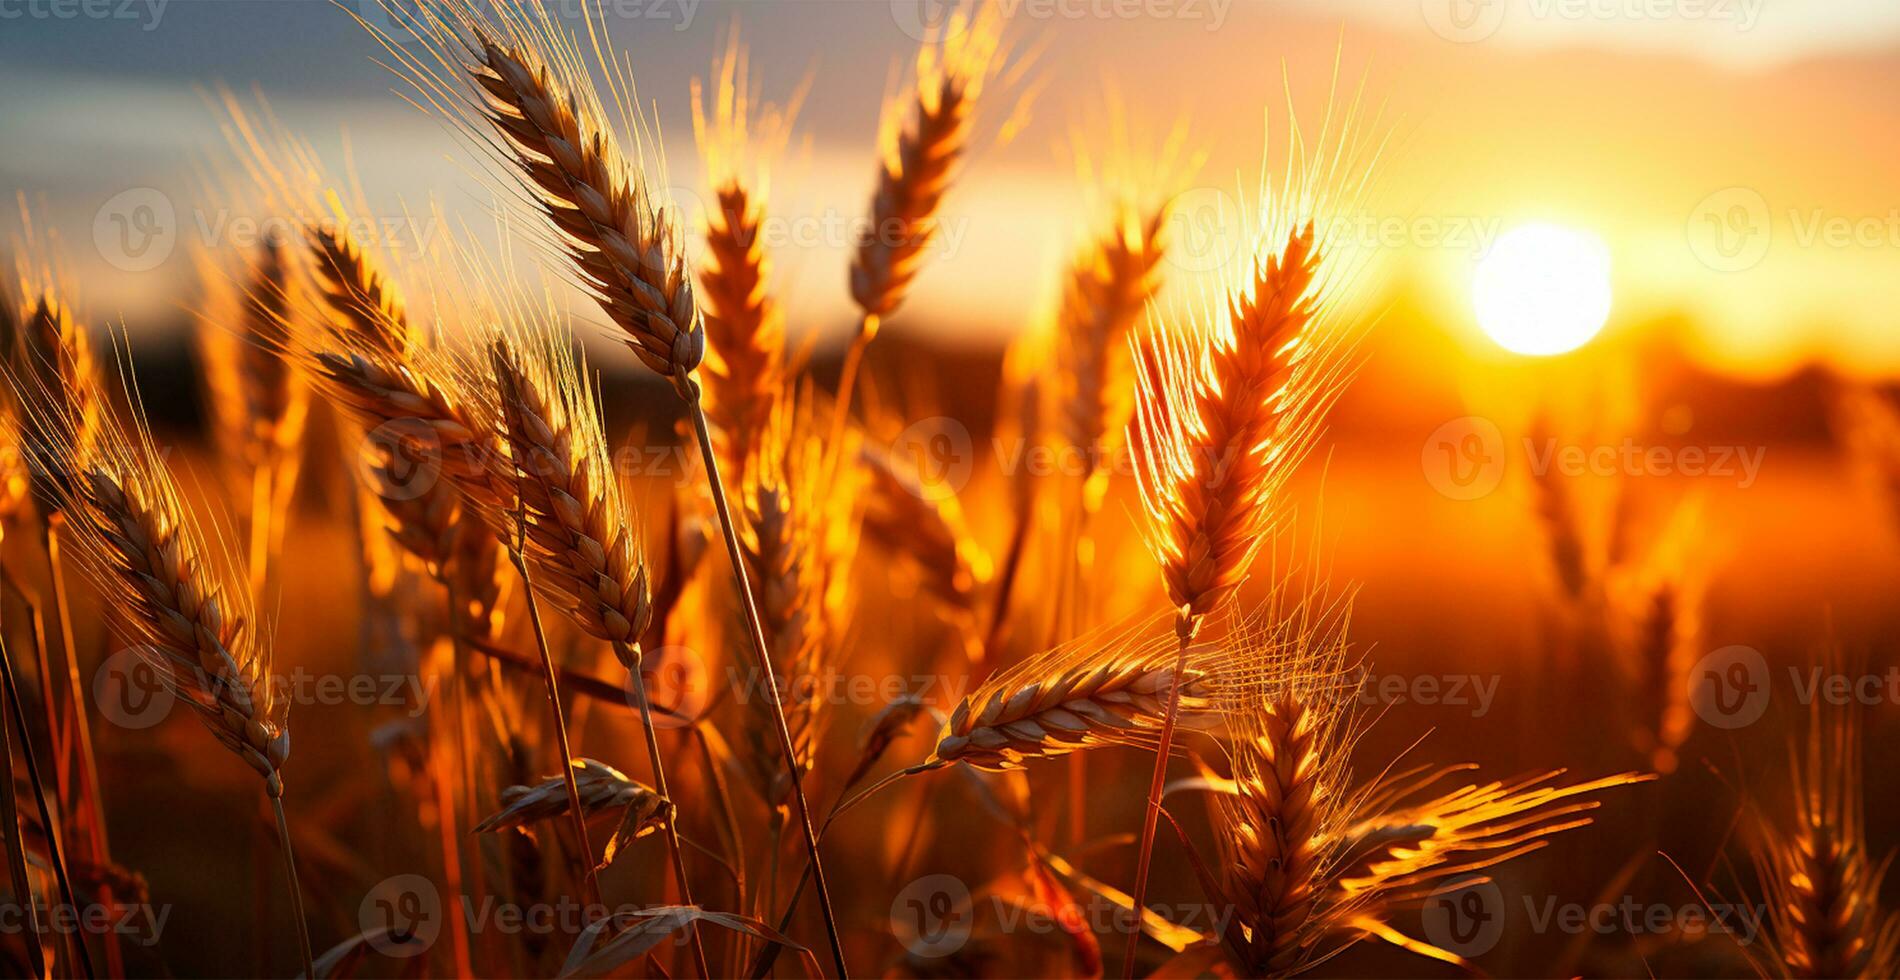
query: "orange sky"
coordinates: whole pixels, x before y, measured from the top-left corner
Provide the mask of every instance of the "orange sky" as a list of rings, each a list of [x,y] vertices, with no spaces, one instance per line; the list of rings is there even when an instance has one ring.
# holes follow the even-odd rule
[[[1900,280],[1899,53],[1885,9],[1844,4],[1791,24],[1787,8],[1759,9],[1760,23],[1745,32],[1686,16],[1656,23],[1514,11],[1494,37],[1457,44],[1387,7],[1240,4],[1213,21],[1018,16],[1015,30],[1036,55],[1041,90],[1030,126],[1013,143],[981,152],[950,202],[945,249],[922,278],[907,316],[987,341],[1024,329],[1049,299],[1062,259],[1089,215],[1062,144],[1113,87],[1139,122],[1185,117],[1211,157],[1190,191],[1203,196],[1253,189],[1268,125],[1279,157],[1284,91],[1289,80],[1303,119],[1316,124],[1338,52],[1349,84],[1362,77],[1392,136],[1362,218],[1382,247],[1360,283],[1371,307],[1408,294],[1459,336],[1473,334],[1465,283],[1482,244],[1521,220],[1551,220],[1593,230],[1611,246],[1616,296],[1610,331],[1678,312],[1694,325],[1683,343],[1705,364],[1752,375],[1775,375],[1816,357],[1856,372],[1900,372],[1900,332],[1892,329],[1891,284]],[[148,271],[104,261],[132,218],[114,197],[151,186],[171,205],[180,239],[230,241],[231,215],[198,206],[199,160],[214,159],[216,116],[190,87],[193,80],[248,84],[230,65],[179,66],[161,81],[10,62],[0,73],[10,92],[0,134],[0,171],[64,232],[68,260],[83,276],[94,320],[121,313],[134,325],[171,319],[190,267],[183,248]],[[790,297],[794,326],[833,331],[846,324],[847,222],[861,212],[871,179],[876,104],[909,41],[880,4],[800,4],[796,23],[754,5],[709,6],[687,31],[622,31],[647,99],[656,105],[678,185],[695,182],[684,70],[704,70],[736,11],[753,41],[794,29],[836,37],[836,45],[758,53],[768,95],[816,73],[801,132],[809,147],[781,168],[774,190],[786,232],[779,251],[779,286]],[[384,223],[426,212],[429,197],[478,222],[484,198],[453,138],[393,96],[300,83],[295,44],[264,89],[286,121],[334,158],[346,123],[357,164]],[[355,71],[387,88],[363,49]]]

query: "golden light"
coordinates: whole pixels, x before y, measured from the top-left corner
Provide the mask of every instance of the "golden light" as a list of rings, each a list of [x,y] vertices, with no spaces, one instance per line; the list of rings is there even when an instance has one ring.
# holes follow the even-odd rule
[[[1600,239],[1588,232],[1548,223],[1535,223],[1515,227],[1498,238],[1478,265],[1472,283],[1472,301],[1480,327],[1499,345],[1517,354],[1552,355],[1574,350],[1593,338],[1607,320],[1611,303],[1609,251]]]

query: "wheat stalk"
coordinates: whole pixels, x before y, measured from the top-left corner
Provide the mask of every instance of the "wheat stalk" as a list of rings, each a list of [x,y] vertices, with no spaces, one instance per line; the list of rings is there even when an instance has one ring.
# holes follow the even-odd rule
[[[642,675],[642,656],[638,644],[652,616],[646,567],[632,540],[632,525],[607,451],[592,390],[583,382],[568,345],[546,330],[533,335],[524,330],[491,342],[488,350],[496,401],[496,416],[508,444],[520,539],[515,558],[526,579],[528,562],[536,567],[533,584],[559,604],[579,629],[610,642],[632,678],[658,794],[668,796],[664,767]],[[676,883],[683,904],[694,904],[675,821],[669,814],[665,824]],[[585,811],[570,766],[570,803],[578,821]],[[706,958],[694,927],[695,964],[706,974]]]
[[[551,337],[538,349],[499,339],[488,347],[496,393],[496,420],[508,448],[505,479],[510,479],[525,527],[524,554],[534,566],[541,591],[585,632],[611,643],[635,643],[645,631],[652,615],[646,566],[634,543],[631,523],[606,446],[593,399],[570,358],[553,349]]]
[[[205,326],[200,339],[218,427],[228,458],[243,460],[256,469],[268,466],[299,442],[306,411],[305,391],[282,353],[289,347],[293,312],[298,300],[289,252],[280,241],[267,241],[250,267],[242,295],[233,297],[223,271],[207,265],[201,277],[212,299],[202,316]]]
[[[1563,595],[1572,603],[1581,601],[1590,581],[1583,535],[1582,519],[1570,487],[1556,467],[1531,468],[1531,485],[1534,511],[1545,534],[1551,566]],[[1535,444],[1542,445],[1551,441],[1548,418],[1540,414],[1534,419],[1528,438]]]
[[[838,663],[843,586],[855,540],[857,510],[851,485],[825,484],[826,449],[812,428],[809,398],[789,393],[775,408],[765,430],[758,435],[740,494],[743,517],[741,543],[775,671],[773,682],[783,684],[791,695],[785,711],[799,768],[808,771],[814,762],[815,746],[827,716],[827,701],[805,686],[828,683]],[[747,712],[747,740],[754,749],[748,758],[763,795],[778,814],[785,807],[790,787],[783,762],[756,712]]]
[[[252,608],[248,580],[223,546],[212,546],[187,509],[142,419],[134,435],[109,422],[99,425],[83,457],[76,440],[83,424],[57,396],[37,389],[30,411],[58,441],[53,452],[71,478],[62,484],[62,509],[71,515],[72,536],[82,567],[109,606],[121,612],[112,619],[123,640],[138,649],[176,697],[193,709],[215,738],[258,773],[276,812],[306,973],[313,976],[308,935],[284,811],[282,768],[290,750],[286,703],[276,697],[270,682],[269,643]]]
[[[1145,530],[1176,615],[1176,631],[1183,654],[1207,617],[1231,597],[1267,534],[1278,490],[1311,445],[1316,424],[1331,396],[1324,368],[1325,341],[1309,331],[1325,300],[1312,222],[1291,230],[1279,250],[1256,259],[1251,280],[1228,303],[1225,328],[1190,343],[1157,331],[1142,348],[1135,415],[1128,432],[1148,521]],[[1150,854],[1172,736],[1175,698],[1171,693],[1152,776],[1133,897],[1138,907],[1144,897]],[[1139,932],[1131,934],[1123,972],[1131,975]]]
[[[852,410],[855,383],[864,356],[882,321],[901,305],[939,230],[938,214],[970,141],[975,109],[984,87],[998,74],[1007,59],[1000,8],[989,4],[960,4],[945,21],[940,37],[924,39],[916,58],[914,84],[908,98],[887,100],[879,122],[879,168],[867,225],[857,245],[849,275],[850,292],[862,315],[844,358],[833,411],[832,440],[840,440]],[[908,109],[909,123],[900,122]]]
[[[769,287],[770,263],[763,239],[770,159],[784,144],[801,100],[797,95],[784,108],[759,104],[750,87],[746,59],[735,30],[722,57],[716,62],[709,96],[697,78],[692,86],[694,130],[710,180],[715,205],[706,213],[705,257],[698,274],[709,350],[702,377],[707,415],[717,428],[718,444],[733,482],[743,486],[754,443],[771,423],[773,406],[786,381],[784,316]]]
[[[383,36],[421,96],[465,126],[496,160],[516,174],[521,190],[552,223],[570,266],[642,363],[668,381],[688,406],[721,526],[757,669],[768,677],[772,666],[753,597],[695,372],[705,352],[705,332],[675,215],[655,203],[645,172],[621,153],[578,45],[542,8],[509,0],[487,10],[465,0],[447,0],[426,15],[430,54],[410,57]],[[623,118],[633,118],[631,84],[619,63],[602,55],[596,43],[593,60],[605,70],[608,88]],[[842,946],[820,863],[814,874],[836,967],[845,973]],[[792,786],[809,857],[818,862],[817,837],[797,769],[792,766]],[[766,685],[780,747],[788,763],[796,756],[775,687]],[[457,77],[474,84],[475,98],[461,97]],[[497,135],[487,141],[473,134],[482,127]]]
[[[327,307],[335,315],[338,332],[355,335],[393,355],[406,354],[415,343],[414,332],[409,323],[407,312],[396,285],[381,271],[367,251],[339,227],[306,226],[310,251],[317,274],[317,283]]]
[[[1900,970],[1900,919],[1881,904],[1881,888],[1891,857],[1878,860],[1871,854],[1865,827],[1861,720],[1855,705],[1830,716],[1818,700],[1810,710],[1805,745],[1790,751],[1790,779],[1793,803],[1793,821],[1776,821],[1760,815],[1748,847],[1768,906],[1769,933],[1759,949],[1743,949],[1763,976],[1811,977],[1890,977]],[[1829,664],[1839,669],[1841,657],[1831,653]]]
[[[862,532],[866,538],[894,555],[904,557],[921,574],[923,588],[959,616],[969,616],[979,609],[982,589],[993,573],[992,559],[967,529],[959,502],[944,486],[930,486],[906,464],[874,446],[864,445],[857,454],[868,482]]]
[[[71,610],[60,554],[61,528],[66,524],[61,498],[74,487],[73,462],[93,451],[105,422],[105,404],[98,387],[98,372],[86,330],[76,322],[50,269],[31,277],[23,264],[19,294],[23,300],[17,340],[9,349],[9,377],[17,401],[29,486],[42,504],[41,543],[44,547],[65,664],[68,734],[78,745],[64,744],[52,723],[55,758],[74,757],[81,789],[74,815],[86,814],[86,845],[91,856],[102,864],[110,860],[89,717],[83,703],[80,670],[73,637]],[[50,694],[53,667],[41,647],[39,667],[44,690]],[[118,943],[107,943],[108,968],[119,965]],[[80,960],[90,972],[89,955],[82,943],[75,943]],[[56,711],[49,696],[46,711]]]
[[[23,412],[20,418],[36,496],[50,503],[60,502],[75,476],[65,468],[70,460],[86,458],[98,438],[105,410],[97,386],[98,373],[87,332],[77,324],[52,285],[36,287],[26,282],[22,293],[28,297],[13,363],[18,388],[31,393],[44,392],[45,410]]]
[[[1347,657],[1345,630],[1349,607],[1335,606],[1244,626],[1232,640],[1243,663],[1267,654],[1286,658],[1291,668],[1258,672],[1225,702],[1234,777],[1216,810],[1221,873],[1204,881],[1210,899],[1231,903],[1239,925],[1222,936],[1239,966],[1250,975],[1289,976],[1308,971],[1364,938],[1376,937],[1420,954],[1467,966],[1459,955],[1398,932],[1388,922],[1391,912],[1416,905],[1444,883],[1536,850],[1552,835],[1590,823],[1591,793],[1650,778],[1627,773],[1563,786],[1561,770],[1466,786],[1427,796],[1435,785],[1468,767],[1418,768],[1384,775],[1356,788],[1350,784],[1351,753],[1361,730],[1355,708],[1364,676]]]
[[[1060,430],[1071,447],[1080,452],[1085,466],[1084,484],[1098,472],[1111,435],[1123,429],[1130,409],[1123,394],[1129,390],[1126,342],[1130,332],[1162,284],[1158,267],[1167,245],[1163,234],[1169,213],[1162,207],[1142,215],[1126,205],[1117,208],[1114,222],[1075,259],[1066,278],[1058,321],[1057,365],[1061,397]]]
[[[993,772],[1020,768],[1030,760],[1057,757],[1075,751],[1103,745],[1155,746],[1177,669],[1175,643],[1136,640],[1134,633],[1079,640],[1021,662],[992,676],[956,705],[940,733],[928,763],[961,763]],[[1231,659],[1223,646],[1195,646],[1190,652],[1181,691],[1183,709],[1191,716],[1210,716],[1229,678]]]

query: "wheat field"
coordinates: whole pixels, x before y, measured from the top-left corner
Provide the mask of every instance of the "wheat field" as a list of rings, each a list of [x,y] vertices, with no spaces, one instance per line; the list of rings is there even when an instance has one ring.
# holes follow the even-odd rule
[[[1196,263],[1205,156],[1191,121],[1075,120],[1069,140],[1089,205],[1047,293],[995,358],[934,349],[905,324],[961,317],[929,284],[996,147],[1038,110],[1040,38],[1002,3],[946,3],[890,78],[875,141],[858,148],[870,196],[825,205],[854,215],[844,280],[819,279],[773,240],[810,90],[759,82],[742,4],[700,73],[657,80],[609,38],[602,15],[529,0],[430,0],[332,9],[370,40],[396,103],[450,135],[481,197],[478,220],[447,220],[440,199],[402,205],[448,229],[420,253],[384,242],[353,160],[287,125],[262,91],[203,90],[222,143],[198,148],[205,196],[271,219],[256,243],[191,248],[189,357],[156,359],[143,334],[92,302],[66,236],[23,189],[0,292],[1,740],[9,783],[0,955],[10,976],[1743,976],[1900,977],[1880,753],[1898,686],[1882,672],[1891,634],[1852,599],[1784,619],[1775,664],[1736,638],[1748,604],[1711,555],[1735,508],[1555,460],[1513,486],[1511,523],[1470,545],[1528,596],[1519,612],[1429,571],[1417,526],[1367,503],[1382,480],[1344,445],[1366,398],[1411,398],[1388,371],[1377,257],[1340,227],[1385,195],[1405,125],[1335,62],[1318,113],[1269,107],[1251,168],[1219,193],[1239,229],[1228,259]],[[1900,398],[1881,386],[1840,383],[1825,396],[1842,455],[1900,498]],[[1598,412],[1533,398],[1508,437],[1527,446],[1616,445],[1644,396]],[[1458,501],[1500,427],[1470,412],[1423,441],[1423,480]],[[667,159],[654,101],[681,96],[695,157]],[[789,297],[817,291],[849,311],[835,347]]]

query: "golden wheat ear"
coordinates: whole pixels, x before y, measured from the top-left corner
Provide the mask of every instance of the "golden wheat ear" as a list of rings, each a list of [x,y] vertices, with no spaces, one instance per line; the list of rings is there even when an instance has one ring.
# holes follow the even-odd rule
[[[1743,953],[1763,976],[1802,977],[1885,977],[1900,974],[1900,916],[1882,902],[1881,889],[1894,856],[1875,857],[1868,842],[1865,820],[1862,712],[1857,702],[1834,708],[1818,698],[1809,708],[1806,733],[1789,741],[1789,804],[1779,818],[1757,804],[1745,840],[1762,901],[1767,904],[1767,929],[1758,943],[1743,947]],[[1859,663],[1831,648],[1821,660],[1822,670],[1845,675]]]
[[[723,467],[734,483],[743,486],[753,446],[771,423],[774,404],[786,385],[787,370],[783,312],[770,286],[771,264],[765,240],[771,162],[785,146],[803,96],[803,87],[782,107],[761,101],[749,77],[746,55],[734,29],[707,85],[695,78],[692,88],[694,129],[713,199],[704,219],[705,258],[699,269],[700,294],[709,349],[701,377],[706,413],[715,426]]]
[[[160,447],[145,424],[135,389],[127,393],[136,413],[130,432],[100,412],[94,428],[64,392],[50,391],[36,380],[9,376],[26,412],[55,440],[44,450],[68,477],[55,485],[59,509],[68,517],[67,536],[79,566],[108,606],[120,612],[110,620],[121,641],[140,652],[172,694],[195,712],[214,738],[258,773],[276,812],[306,967],[310,968],[309,942],[283,808],[283,767],[289,755],[288,703],[278,697],[270,678],[270,635],[252,607],[250,581],[230,545],[214,528],[207,532],[184,503]]]

